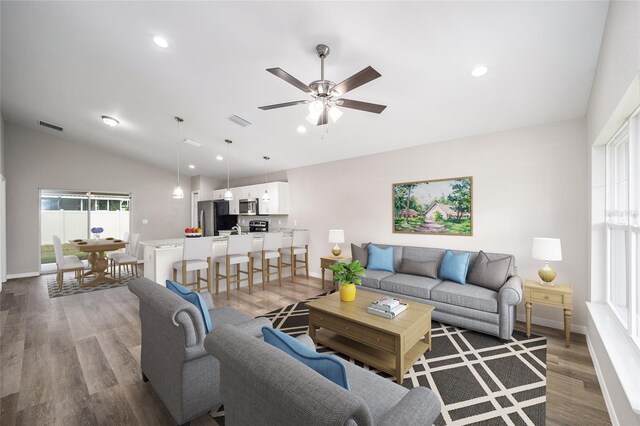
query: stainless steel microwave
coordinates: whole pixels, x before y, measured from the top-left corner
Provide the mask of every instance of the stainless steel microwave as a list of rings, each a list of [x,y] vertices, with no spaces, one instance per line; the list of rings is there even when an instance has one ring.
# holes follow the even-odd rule
[[[239,215],[258,215],[258,198],[252,199],[239,199]]]

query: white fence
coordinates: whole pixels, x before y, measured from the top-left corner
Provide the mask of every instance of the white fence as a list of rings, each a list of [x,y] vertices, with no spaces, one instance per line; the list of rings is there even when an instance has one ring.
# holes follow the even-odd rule
[[[41,245],[46,244],[52,244],[52,235],[58,235],[64,244],[72,239],[87,238],[88,234],[88,215],[86,211],[71,211],[59,210],[55,211],[41,210]],[[124,233],[129,231],[129,211],[92,211],[91,215],[92,227],[102,227],[104,230],[102,237],[124,238]]]

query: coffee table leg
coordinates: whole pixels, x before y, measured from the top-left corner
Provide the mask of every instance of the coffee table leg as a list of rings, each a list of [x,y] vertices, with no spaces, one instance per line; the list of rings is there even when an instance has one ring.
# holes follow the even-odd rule
[[[425,341],[428,345],[428,347],[427,351],[431,351],[432,348],[431,343],[431,329],[429,329],[427,333],[425,335]]]
[[[308,331],[309,335],[314,342],[315,342],[316,336],[316,328],[315,324],[311,323],[309,325]]]
[[[395,346],[396,368],[396,380],[398,384],[402,384],[403,380],[404,372],[404,357],[402,353],[402,347],[400,338],[396,338]]]

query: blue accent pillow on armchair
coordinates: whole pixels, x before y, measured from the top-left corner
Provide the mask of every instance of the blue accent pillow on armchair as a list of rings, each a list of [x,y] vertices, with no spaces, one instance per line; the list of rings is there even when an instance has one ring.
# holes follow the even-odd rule
[[[337,356],[320,354],[305,345],[301,342],[289,335],[279,330],[268,327],[263,327],[262,330],[264,341],[276,347],[309,367],[329,380],[346,389],[349,390],[348,380],[345,367]]]
[[[178,283],[170,280],[166,280],[166,287],[177,295],[196,306],[199,310],[202,316],[207,334],[212,330],[212,324],[209,312],[206,303],[200,294],[190,290]]]
[[[454,281],[461,284],[465,284],[470,257],[470,253],[463,253],[455,254],[447,249],[444,255],[440,269],[439,279]]]
[[[381,248],[376,246],[372,244],[368,244],[368,258],[367,269],[376,270],[381,270],[385,271],[394,272],[394,251],[393,247]]]

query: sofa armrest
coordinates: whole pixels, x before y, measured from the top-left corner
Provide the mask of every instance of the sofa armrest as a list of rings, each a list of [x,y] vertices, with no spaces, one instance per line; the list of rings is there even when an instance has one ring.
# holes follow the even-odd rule
[[[215,309],[215,305],[214,304],[212,294],[207,291],[199,293],[205,302],[208,310]]]
[[[233,325],[238,329],[251,336],[259,338],[262,338],[262,327],[267,327],[271,328],[272,326],[271,322],[266,318],[256,318],[249,321],[239,324]]]
[[[412,389],[388,412],[384,415],[378,424],[380,426],[388,426],[399,425],[412,426],[423,425],[427,426],[433,424],[441,412],[441,404],[436,394],[426,387],[418,387]]]
[[[499,292],[498,299],[501,306],[511,306],[519,304],[523,300],[522,279],[518,276],[511,276],[502,287]]]
[[[315,351],[316,347],[314,342],[311,338],[311,337],[306,334],[303,334],[296,337],[296,340],[300,341],[302,343],[309,348]]]

